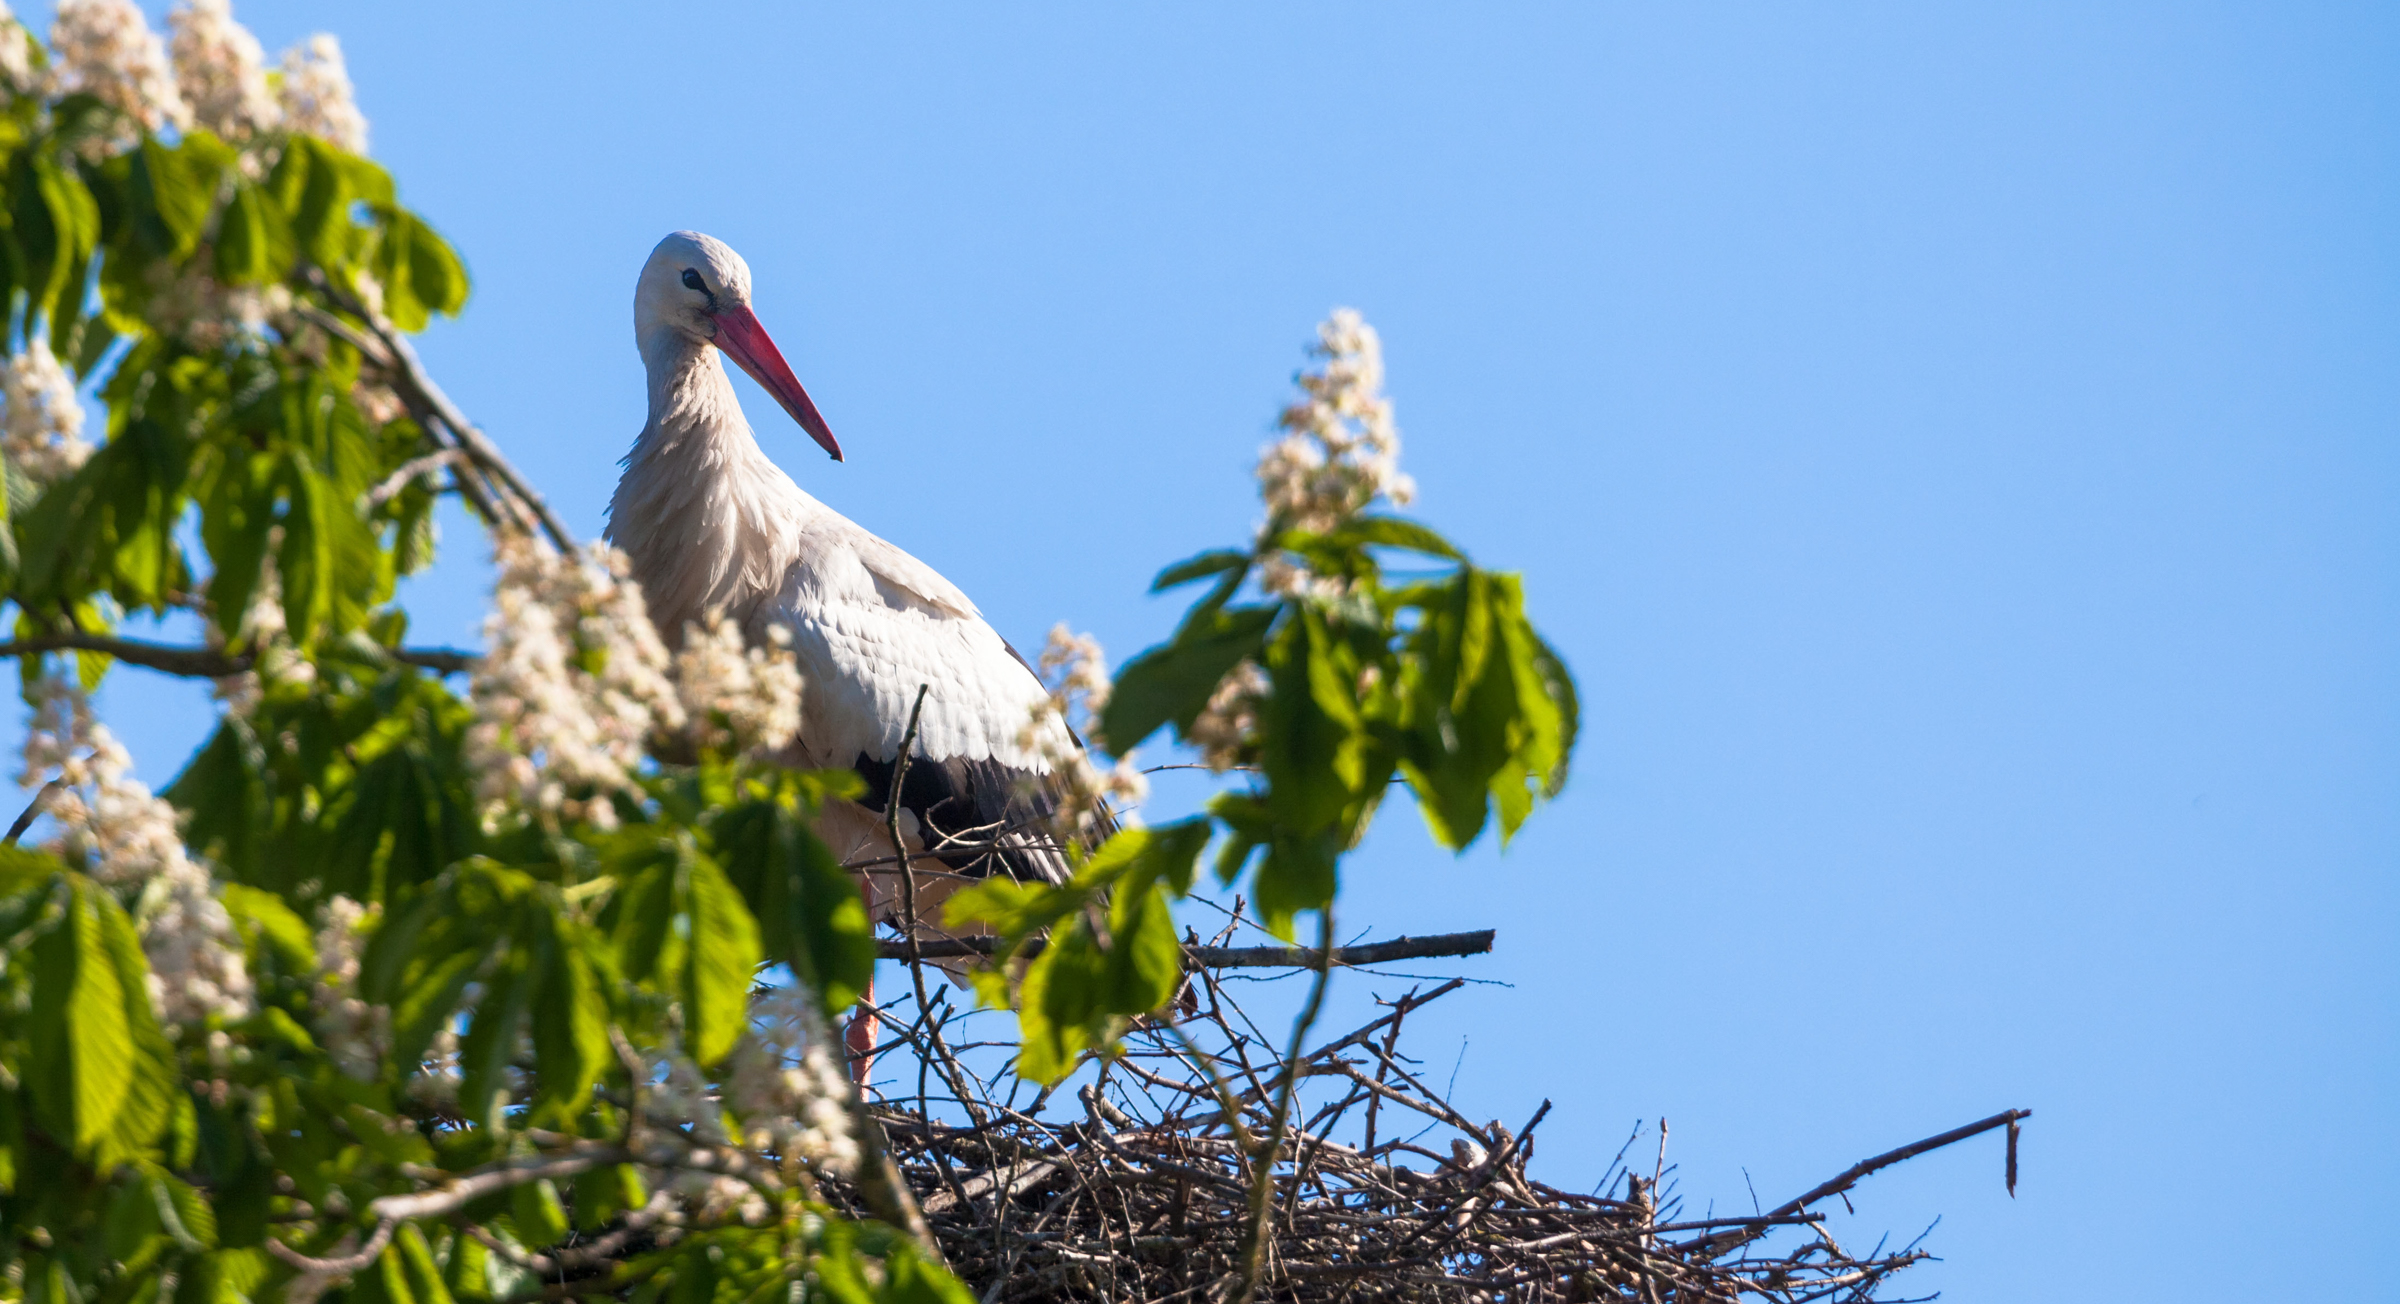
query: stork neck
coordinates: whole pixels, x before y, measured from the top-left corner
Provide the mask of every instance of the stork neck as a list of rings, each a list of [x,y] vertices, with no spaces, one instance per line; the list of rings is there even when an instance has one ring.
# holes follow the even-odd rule
[[[674,331],[661,331],[644,341],[643,355],[647,373],[649,419],[644,440],[663,439],[679,442],[682,435],[724,436],[749,433],[734,391],[715,348]]]

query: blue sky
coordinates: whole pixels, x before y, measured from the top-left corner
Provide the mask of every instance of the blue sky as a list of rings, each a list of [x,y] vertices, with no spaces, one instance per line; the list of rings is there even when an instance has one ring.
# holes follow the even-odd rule
[[[1475,1116],[1521,1119],[1547,1095],[1541,1173],[1596,1177],[1635,1119],[1667,1116],[1688,1197],[1775,1203],[1869,1153],[2011,1106],[2033,1107],[2019,1198],[2007,1199],[1990,1139],[1870,1179],[1845,1237],[1942,1223],[1910,1288],[1964,1300],[2381,1296],[2384,1211],[2400,1194],[2400,899],[2399,454],[2400,18],[2382,6],[2295,4],[1333,6],[314,6],[244,2],[271,50],[321,27],[344,38],[381,157],[472,266],[476,301],[424,347],[443,383],[591,533],[643,409],[628,308],[639,261],[667,229],[706,229],[749,257],[760,310],[851,454],[836,468],[743,382],[767,446],[817,495],[944,570],[1021,646],[1063,618],[1127,655],[1164,633],[1176,608],[1141,594],[1160,563],[1243,536],[1256,510],[1246,475],[1316,319],[1348,303],[1381,328],[1420,511],[1491,565],[1514,567],[1583,685],[1586,731],[1571,790],[1507,852],[1445,857],[1398,811],[1351,866],[1344,921],[1386,934],[1496,925],[1499,953],[1456,970],[1492,980],[1425,1015],[1419,1042]],[[119,676],[105,706],[162,780],[205,727],[199,693]],[[456,561],[414,593],[428,639],[473,638],[480,548],[455,527]],[[2310,1253],[2263,1254],[2260,1226],[2307,1233]]]

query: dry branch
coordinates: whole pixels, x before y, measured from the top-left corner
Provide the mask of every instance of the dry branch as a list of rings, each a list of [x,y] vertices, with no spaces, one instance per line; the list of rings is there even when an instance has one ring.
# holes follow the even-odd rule
[[[1409,959],[1465,956],[1491,952],[1496,932],[1488,929],[1469,932],[1400,938],[1380,943],[1334,948],[1332,963],[1338,967],[1357,967]],[[1194,945],[1184,948],[1188,963],[1201,968],[1317,968],[1322,954],[1314,948],[1273,946],[1235,947]],[[878,942],[878,957],[891,960],[942,959],[992,955],[997,944],[996,939],[979,937],[914,941],[904,940],[886,940]],[[1039,954],[1045,943],[1036,938],[1024,944],[1019,953],[1028,958]]]

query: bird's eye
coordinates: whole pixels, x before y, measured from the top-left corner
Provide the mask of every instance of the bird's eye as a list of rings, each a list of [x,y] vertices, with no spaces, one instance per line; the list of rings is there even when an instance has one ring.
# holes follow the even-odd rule
[[[682,283],[686,288],[707,294],[707,288],[699,275],[694,270],[684,269],[681,277]]]

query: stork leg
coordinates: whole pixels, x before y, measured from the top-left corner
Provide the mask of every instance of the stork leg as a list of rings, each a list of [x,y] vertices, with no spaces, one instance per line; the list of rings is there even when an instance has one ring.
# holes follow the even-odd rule
[[[870,1077],[873,1059],[873,1051],[879,1030],[879,1019],[875,1012],[873,979],[871,975],[857,1011],[847,1026],[845,1037],[851,1075],[856,1083],[864,1085]]]

